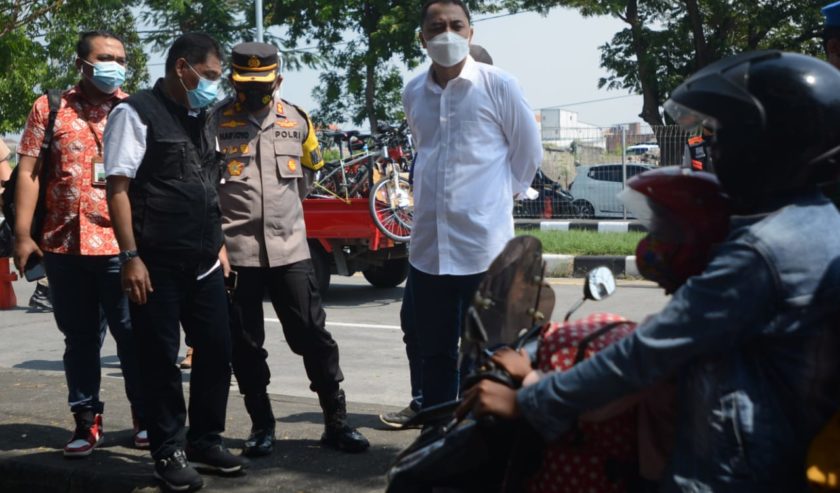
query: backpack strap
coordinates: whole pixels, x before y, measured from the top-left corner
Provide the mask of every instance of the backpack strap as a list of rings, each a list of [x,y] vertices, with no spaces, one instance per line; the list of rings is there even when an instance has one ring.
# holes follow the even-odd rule
[[[62,91],[58,89],[51,89],[47,91],[49,114],[44,136],[40,149],[38,174],[42,178],[46,177],[50,166],[50,160],[48,159],[54,134],[55,121],[60,108]],[[40,188],[45,192],[45,186]]]

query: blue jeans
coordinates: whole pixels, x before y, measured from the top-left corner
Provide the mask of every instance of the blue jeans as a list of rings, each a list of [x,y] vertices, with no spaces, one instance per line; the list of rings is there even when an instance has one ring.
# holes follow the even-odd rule
[[[142,421],[144,413],[136,347],[128,310],[128,301],[121,288],[120,267],[117,256],[90,256],[48,253],[43,258],[50,286],[54,317],[59,329],[65,336],[64,366],[68,389],[68,401],[73,413],[91,409],[94,413],[103,413],[104,405],[99,396],[101,376],[100,353],[107,326],[115,340],[125,384],[125,391],[135,416]]]
[[[458,347],[464,316],[484,273],[463,276],[447,275],[430,275],[411,267],[409,275],[416,325],[416,334],[421,358],[422,406],[425,408],[453,400],[458,397],[460,373],[458,366]]]

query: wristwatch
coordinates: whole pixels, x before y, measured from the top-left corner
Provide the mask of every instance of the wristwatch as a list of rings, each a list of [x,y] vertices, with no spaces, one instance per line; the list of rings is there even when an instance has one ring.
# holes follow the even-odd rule
[[[124,250],[119,253],[118,257],[120,265],[123,265],[132,259],[139,256],[137,250]]]

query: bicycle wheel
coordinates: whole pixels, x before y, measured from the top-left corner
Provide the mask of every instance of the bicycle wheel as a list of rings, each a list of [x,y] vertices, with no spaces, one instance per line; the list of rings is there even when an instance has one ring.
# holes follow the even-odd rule
[[[374,223],[386,237],[399,242],[405,242],[409,241],[413,220],[414,204],[410,184],[406,179],[399,177],[398,186],[395,186],[392,178],[387,176],[375,184],[369,196],[370,212]]]

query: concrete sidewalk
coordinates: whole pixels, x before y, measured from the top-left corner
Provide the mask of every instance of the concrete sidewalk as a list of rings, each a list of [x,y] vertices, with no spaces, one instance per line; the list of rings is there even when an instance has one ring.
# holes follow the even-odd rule
[[[104,418],[105,442],[87,459],[65,460],[60,451],[72,432],[72,419],[66,404],[66,385],[63,377],[54,373],[2,368],[0,374],[0,493],[120,493],[124,492],[149,493],[161,491],[152,475],[152,462],[148,453],[131,447],[131,418],[120,379],[103,377],[101,395],[106,404]],[[382,492],[385,487],[384,473],[396,454],[416,437],[417,431],[386,431],[378,419],[378,414],[393,407],[355,403],[348,403],[351,424],[360,428],[372,444],[368,452],[361,454],[347,454],[320,447],[318,442],[322,429],[322,418],[317,399],[271,395],[277,422],[278,442],[273,456],[253,460],[249,472],[237,477],[204,475],[205,485],[203,491],[256,493],[269,492]],[[227,416],[226,445],[237,453],[249,431],[250,423],[236,388],[232,386]],[[185,388],[190,374],[184,372]]]

